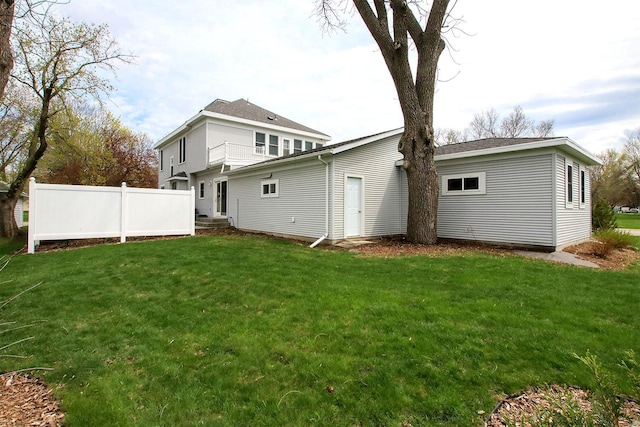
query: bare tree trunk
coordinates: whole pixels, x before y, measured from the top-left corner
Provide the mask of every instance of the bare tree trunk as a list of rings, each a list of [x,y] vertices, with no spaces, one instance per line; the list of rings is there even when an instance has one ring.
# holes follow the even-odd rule
[[[13,67],[13,56],[12,56],[10,40],[13,23],[15,7],[15,0],[0,0],[0,100],[4,96],[4,92],[8,82],[11,71]]]

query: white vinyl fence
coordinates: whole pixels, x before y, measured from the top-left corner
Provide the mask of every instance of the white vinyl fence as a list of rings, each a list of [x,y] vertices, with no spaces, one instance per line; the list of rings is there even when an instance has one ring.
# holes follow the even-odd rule
[[[120,237],[120,242],[125,242],[127,237],[142,236],[195,235],[195,191],[193,187],[188,191],[128,188],[124,182],[121,187],[107,187],[51,184],[38,184],[32,177],[29,187],[29,206],[28,253],[34,253],[37,242],[45,240],[57,240]]]

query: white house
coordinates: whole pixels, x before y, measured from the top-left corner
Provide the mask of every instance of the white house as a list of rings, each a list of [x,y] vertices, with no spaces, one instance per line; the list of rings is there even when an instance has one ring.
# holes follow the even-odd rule
[[[195,173],[197,182],[204,176],[212,176],[213,182],[225,181],[225,215],[236,228],[308,240],[335,243],[344,239],[404,234],[406,230],[407,206],[407,179],[397,147],[402,128],[336,144],[325,145],[327,139],[317,141],[306,150],[283,151],[282,139],[295,138],[280,136],[279,154],[270,158],[234,160],[234,165],[217,164],[215,172],[202,171]],[[444,238],[543,248],[553,250],[588,239],[591,234],[591,209],[589,168],[598,163],[597,158],[569,139],[560,138],[495,138],[438,147],[435,156],[440,184],[437,236]],[[255,136],[264,128],[258,128],[253,135],[253,155],[260,150],[262,139]],[[204,211],[212,206],[216,215],[218,203],[205,198],[200,205]],[[160,181],[172,182],[178,173],[175,168],[171,175],[161,170]],[[192,173],[186,171],[183,180],[193,182]],[[160,148],[169,146],[167,137],[158,144]],[[173,138],[181,138],[179,131]]]
[[[196,209],[200,215],[210,217],[227,217],[229,194],[227,172],[243,166],[266,160],[321,147],[330,141],[330,136],[286,118],[242,99],[231,102],[217,99],[158,142],[155,147],[158,151],[159,159],[159,188],[178,189],[188,190],[192,186],[196,188]]]

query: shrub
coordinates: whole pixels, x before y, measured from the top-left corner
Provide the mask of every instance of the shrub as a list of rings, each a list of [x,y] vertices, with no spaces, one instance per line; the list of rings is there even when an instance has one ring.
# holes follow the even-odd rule
[[[617,224],[616,223],[615,214],[612,208],[608,203],[608,202],[601,197],[598,197],[595,203],[592,208],[592,227],[593,231],[606,230],[611,230],[615,228]]]
[[[594,233],[594,238],[598,240],[602,244],[611,246],[612,249],[623,249],[631,247],[633,248],[635,244],[635,237],[631,235],[627,232],[620,232],[613,229],[608,229],[606,230],[600,230]]]

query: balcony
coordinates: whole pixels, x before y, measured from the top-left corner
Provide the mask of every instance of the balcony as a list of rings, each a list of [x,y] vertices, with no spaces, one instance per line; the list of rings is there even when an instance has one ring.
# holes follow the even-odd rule
[[[222,144],[208,149],[208,165],[212,166],[220,164],[230,166],[244,166],[260,162],[273,157],[266,154],[264,147],[257,147],[237,144],[235,143],[226,142]]]

